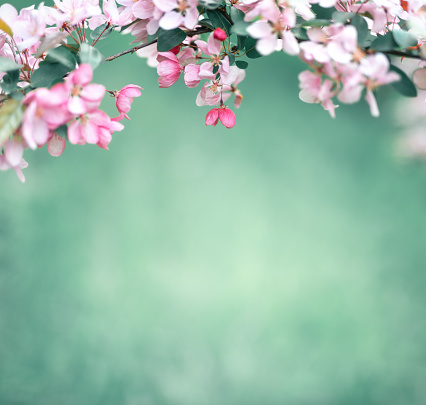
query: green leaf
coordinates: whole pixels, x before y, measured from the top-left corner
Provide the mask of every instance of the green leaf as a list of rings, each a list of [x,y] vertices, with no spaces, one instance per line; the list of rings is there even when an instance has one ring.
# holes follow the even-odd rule
[[[221,4],[221,0],[199,0],[198,2],[199,6],[203,7],[209,10],[217,9]]]
[[[158,38],[160,34],[164,31],[166,31],[161,28],[159,28],[154,34],[148,35],[147,40],[147,42],[150,42]]]
[[[207,10],[207,15],[210,20],[215,28],[221,28],[226,32],[228,36],[231,34],[231,25],[230,21],[226,18],[222,12],[218,10]]]
[[[300,25],[304,27],[304,26],[313,27],[319,27],[331,25],[332,22],[330,20],[318,19],[314,19],[310,20],[301,22],[301,24]]]
[[[291,30],[296,37],[297,38],[301,40],[307,40],[309,39],[306,32],[307,31],[305,28],[298,26],[299,27],[295,27],[292,29]]]
[[[357,14],[352,17],[350,25],[354,26],[356,28],[358,36],[358,43],[361,47],[366,39],[369,32],[368,26],[367,23],[364,18]]]
[[[199,22],[198,24],[200,25],[208,28],[214,30],[214,28],[210,20],[208,19],[204,19],[200,21]]]
[[[178,28],[171,30],[163,30],[158,37],[157,50],[160,52],[166,52],[180,44],[185,40],[186,36],[185,32]]]
[[[240,10],[234,7],[232,7],[230,12],[231,18],[234,23],[235,24],[240,21],[244,21],[245,14]]]
[[[228,54],[229,62],[230,66],[231,66],[235,64],[235,55],[233,54]]]
[[[2,104],[0,108],[0,148],[4,145],[9,138],[20,125],[22,121],[23,117],[23,108],[22,104],[18,100],[10,99]]]
[[[16,70],[18,70],[23,67],[22,65],[18,65],[17,63],[10,59],[5,57],[0,57],[0,72],[6,72]]]
[[[328,8],[322,7],[317,4],[313,4],[311,8],[317,19],[326,20],[331,20],[333,11],[335,11],[335,7],[330,7]]]
[[[111,34],[113,30],[113,26],[108,23],[106,23],[102,25],[97,27],[96,29],[91,32],[90,36],[92,40],[102,40],[106,38]]]
[[[33,88],[44,87],[50,87],[54,84],[62,80],[64,76],[68,73],[69,69],[62,64],[58,63],[51,63],[44,61],[39,64],[39,69],[35,70],[31,77],[31,85]]]
[[[59,46],[61,47],[54,48],[49,51],[48,55],[45,60],[50,63],[59,63],[65,66],[70,70],[74,70],[76,63],[76,54],[71,50],[67,47],[63,46]]]
[[[247,30],[247,28],[250,24],[246,22],[242,21],[238,21],[233,25],[231,27],[231,32],[237,35],[242,36],[246,36],[248,35]]]
[[[3,92],[7,93],[11,93],[16,87],[17,84],[19,80],[19,70],[12,70],[3,76],[3,79],[1,85],[0,85]]]
[[[249,37],[248,36],[245,44],[246,56],[251,59],[259,58],[263,56],[256,50],[256,46],[257,40],[253,38]]]
[[[416,46],[418,42],[416,37],[412,34],[409,32],[402,30],[394,30],[393,32],[392,30],[393,37],[395,41],[400,47],[405,49],[407,48]]]
[[[68,128],[67,125],[62,125],[55,129],[54,128],[54,132],[66,139],[67,139],[67,132]]]
[[[394,39],[391,32],[388,32],[386,35],[382,36],[378,36],[376,40],[373,41],[370,47],[370,49],[374,49],[374,50],[382,52],[394,50],[394,49],[398,48],[398,45]]]
[[[100,64],[104,62],[104,58],[102,54],[95,48],[87,44],[81,44],[80,49],[79,58],[80,56],[80,63],[87,63],[91,65],[93,70],[95,70]]]
[[[237,46],[239,50],[244,50],[245,48],[246,41],[248,37],[249,36],[237,36],[238,44],[238,46]]]
[[[401,80],[396,82],[391,83],[392,87],[396,90],[401,94],[407,97],[417,97],[417,90],[415,86],[407,75],[400,69],[393,65],[391,65],[390,70],[397,73],[401,76]]]
[[[345,23],[349,20],[352,19],[355,14],[356,13],[348,12],[333,12],[332,17],[333,21],[337,23]]]
[[[248,66],[248,62],[244,61],[236,61],[236,66],[241,69],[246,69]]]

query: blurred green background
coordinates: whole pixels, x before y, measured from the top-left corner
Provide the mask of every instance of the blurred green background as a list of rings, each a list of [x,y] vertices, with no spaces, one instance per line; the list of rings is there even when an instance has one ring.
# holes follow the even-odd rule
[[[426,283],[426,169],[419,165],[403,163],[394,157],[393,90],[379,92],[382,118],[372,119],[365,104],[338,108],[336,121],[320,107],[299,102],[297,75],[304,66],[292,58],[279,54],[252,62],[241,88],[245,97],[234,129],[204,127],[206,108],[195,107],[196,89],[187,89],[181,82],[169,89],[158,89],[156,71],[133,54],[97,69],[95,80],[112,91],[132,82],[144,86],[143,96],[135,101],[125,131],[115,134],[108,152],[93,146],[68,145],[60,158],[51,158],[46,149],[25,154],[30,166],[25,172],[27,184],[21,185],[13,172],[1,173],[0,216],[0,405],[80,405],[341,404],[426,404]],[[118,36],[98,44],[105,56],[127,48],[131,38]],[[113,99],[106,99],[106,112],[116,115]],[[13,1],[17,9],[31,2]]]

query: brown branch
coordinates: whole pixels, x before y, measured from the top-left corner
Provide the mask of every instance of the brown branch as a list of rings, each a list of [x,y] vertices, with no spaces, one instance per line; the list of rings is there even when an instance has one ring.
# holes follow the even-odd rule
[[[106,61],[111,61],[117,58],[130,53],[132,54],[140,49],[144,48],[158,42],[158,38],[155,39],[147,43],[141,44],[137,46],[106,58]],[[200,34],[207,33],[212,31],[213,30],[207,27],[202,27],[200,28],[195,29],[197,30],[185,32],[188,37],[192,37]]]
[[[404,57],[418,59],[424,59],[419,55],[409,54],[401,51],[395,50],[393,51],[381,51],[382,53],[394,56]]]

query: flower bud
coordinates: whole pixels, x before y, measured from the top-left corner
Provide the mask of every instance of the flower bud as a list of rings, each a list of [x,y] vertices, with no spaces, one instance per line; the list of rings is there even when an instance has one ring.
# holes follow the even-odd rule
[[[225,31],[224,30],[220,28],[216,28],[213,33],[214,38],[217,40],[222,41],[222,42],[226,40],[227,36]]]

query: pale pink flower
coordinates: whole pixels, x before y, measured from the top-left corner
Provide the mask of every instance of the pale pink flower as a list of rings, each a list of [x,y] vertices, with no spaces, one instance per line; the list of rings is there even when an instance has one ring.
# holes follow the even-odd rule
[[[299,98],[306,103],[318,103],[322,105],[324,109],[328,111],[333,119],[335,116],[335,109],[337,106],[333,104],[332,98],[336,95],[336,91],[332,91],[333,83],[331,80],[327,79],[323,82],[321,80],[321,76],[310,71],[304,71],[299,74],[299,77],[301,90],[299,94]]]
[[[111,119],[107,114],[100,110],[96,110],[96,111],[82,115],[72,122],[71,123],[68,128],[68,138],[71,144],[85,144],[86,142],[90,144],[95,144],[104,149],[108,149],[108,145],[111,140],[111,135],[116,131],[121,131],[124,127],[123,125]]]
[[[114,93],[115,98],[116,96],[116,106],[120,114],[117,118],[118,122],[124,118],[130,119],[127,114],[130,111],[132,102],[134,97],[140,97],[142,88],[141,86],[130,84],[125,86],[120,90]]]
[[[300,48],[296,38],[290,29],[294,27],[296,23],[296,16],[294,10],[289,7],[284,9],[282,12],[276,7],[271,6],[270,11],[267,16],[262,14],[269,21],[263,20],[256,21],[247,28],[247,31],[251,37],[258,39],[256,46],[256,50],[263,55],[268,55],[277,50],[278,49],[282,49],[287,53],[291,55],[295,55],[299,53]]]
[[[29,165],[23,158],[24,142],[20,136],[16,136],[7,141],[4,146],[4,154],[0,155],[0,171],[4,171],[10,169],[14,169],[18,177],[21,182],[25,182],[25,178],[21,170]]]
[[[93,111],[98,108],[105,93],[105,86],[98,84],[90,84],[93,76],[93,71],[91,65],[87,64],[81,64],[78,68],[71,72],[65,79],[65,83],[61,83],[54,86],[52,90],[68,92],[70,95],[68,102],[68,109],[73,115],[78,115]]]
[[[190,64],[186,66],[185,65],[184,73],[185,71],[184,78],[185,84],[188,88],[192,88],[196,87],[200,83],[201,79],[199,75],[200,73],[200,65]]]
[[[40,88],[27,94],[23,102],[27,107],[24,114],[22,129],[22,135],[29,148],[36,149],[37,145],[43,145],[47,142],[49,135],[49,131],[54,129],[68,122],[71,117],[69,112],[65,107],[68,97],[68,93],[60,91],[55,87],[50,90],[44,88]]]
[[[84,20],[90,17],[101,14],[101,10],[99,6],[99,0],[54,0],[55,8],[51,8],[51,16],[56,22],[59,27],[66,22],[71,25],[76,25],[80,23]]]
[[[379,112],[376,100],[373,93],[374,89],[382,85],[394,82],[400,80],[400,76],[395,72],[390,72],[389,69],[390,65],[388,60],[384,54],[378,53],[365,57],[360,64],[360,72],[366,77],[365,82],[365,86],[367,90],[366,95],[366,100],[370,107],[370,111],[373,116],[377,117],[379,116]]]
[[[159,53],[157,59],[159,63],[157,67],[157,72],[159,76],[159,88],[166,88],[172,86],[179,78],[186,64],[190,64],[194,61],[193,52],[192,48],[187,48],[181,51],[176,55],[171,51]]]
[[[111,25],[124,26],[132,22],[130,8],[127,12],[123,6],[119,11],[115,0],[103,0],[103,14],[93,16],[89,21],[89,26],[92,31],[99,26],[108,23]]]
[[[178,27],[182,25],[189,29],[193,29],[198,21],[198,9],[197,11],[198,0],[154,0],[155,5],[165,13],[160,20],[160,27],[166,30],[170,30]]]
[[[212,109],[207,113],[206,120],[206,125],[211,125],[216,126],[219,120],[220,120],[223,125],[227,128],[232,128],[235,124],[236,120],[235,115],[230,109],[223,105],[221,107]]]

